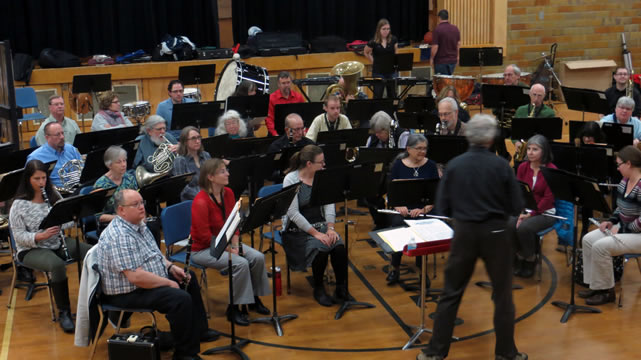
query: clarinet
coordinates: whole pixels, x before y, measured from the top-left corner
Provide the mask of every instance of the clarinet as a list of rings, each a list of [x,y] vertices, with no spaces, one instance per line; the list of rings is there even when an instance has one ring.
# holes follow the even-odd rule
[[[186,254],[185,265],[184,270],[185,276],[182,282],[182,286],[185,291],[187,291],[188,290],[189,280],[188,281],[189,272],[191,257],[191,250],[193,241],[191,235],[189,235],[188,239],[188,243],[186,247]]]
[[[61,244],[61,246],[64,252],[65,258],[65,262],[69,262],[73,260],[72,259],[69,254],[62,228],[60,228],[59,232],[59,236]],[[51,210],[52,206],[52,205],[47,195],[46,191],[44,187],[40,188],[44,200],[48,206],[48,210]]]

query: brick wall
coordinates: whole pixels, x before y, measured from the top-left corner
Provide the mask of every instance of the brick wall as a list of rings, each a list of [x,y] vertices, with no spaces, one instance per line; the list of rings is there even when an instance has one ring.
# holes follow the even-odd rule
[[[509,63],[516,63],[524,70],[531,71],[540,61],[541,52],[549,52],[552,43],[558,43],[556,69],[558,70],[560,61],[577,60],[612,59],[620,65],[624,65],[621,44],[621,33],[625,31],[628,48],[631,52],[635,73],[641,72],[641,0],[508,0],[507,29],[507,53],[505,61]]]

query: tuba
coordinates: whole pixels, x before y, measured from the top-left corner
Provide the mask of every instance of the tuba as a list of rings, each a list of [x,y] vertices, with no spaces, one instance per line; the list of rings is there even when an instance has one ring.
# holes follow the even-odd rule
[[[172,170],[174,160],[176,156],[169,148],[172,144],[163,136],[163,141],[152,155],[148,156],[147,161],[153,165],[153,172],[148,171],[141,165],[136,168],[135,174],[136,180],[140,188],[141,187],[147,185],[164,176]]]
[[[333,88],[335,93],[338,90],[337,86],[343,90],[345,96],[350,95],[356,95],[358,92],[358,82],[361,73],[365,66],[360,62],[356,61],[348,61],[337,64],[333,67],[331,71],[331,75],[337,75],[342,77],[344,81],[344,88],[340,87],[337,83],[329,87],[328,91]],[[334,92],[329,92],[330,94]]]

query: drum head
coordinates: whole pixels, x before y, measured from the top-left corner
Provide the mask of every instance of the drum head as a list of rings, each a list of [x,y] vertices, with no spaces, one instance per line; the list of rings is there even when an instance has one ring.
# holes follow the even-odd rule
[[[238,63],[234,60],[230,60],[224,67],[219,77],[215,92],[215,101],[223,101],[233,94],[236,88],[237,84],[237,73]]]

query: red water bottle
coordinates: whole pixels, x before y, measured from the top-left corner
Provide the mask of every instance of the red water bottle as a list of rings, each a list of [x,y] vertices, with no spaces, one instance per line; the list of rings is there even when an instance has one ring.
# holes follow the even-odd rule
[[[274,277],[276,292],[276,296],[281,296],[282,294],[282,288],[281,275],[281,271],[280,267],[276,267],[275,270],[275,279]]]

